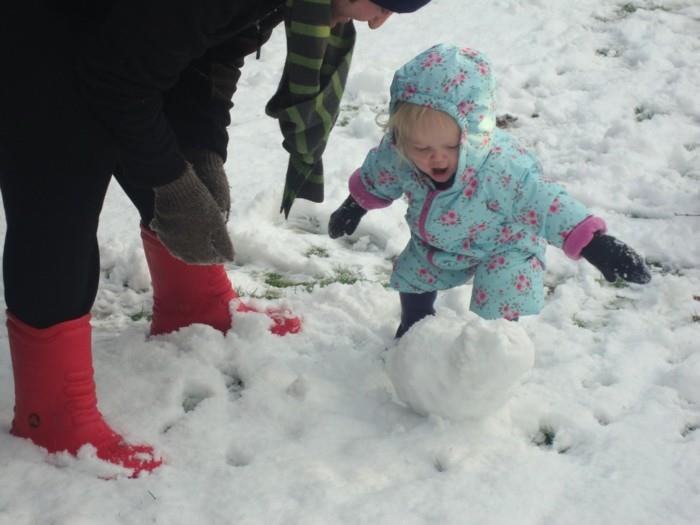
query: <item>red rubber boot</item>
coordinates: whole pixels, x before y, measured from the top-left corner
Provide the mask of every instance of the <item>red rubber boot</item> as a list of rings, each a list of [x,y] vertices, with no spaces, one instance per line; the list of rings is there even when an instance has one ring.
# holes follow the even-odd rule
[[[15,407],[11,433],[18,437],[27,438],[52,453],[66,451],[75,455],[82,446],[88,444],[94,445],[98,458],[132,470],[132,478],[144,471],[151,471],[161,465],[161,460],[155,457],[152,447],[145,445],[132,445],[124,442],[123,438],[107,425],[97,407],[91,355],[91,328],[89,315],[41,329],[31,327],[8,313],[7,323],[15,386]]]
[[[151,276],[153,291],[153,314],[151,328],[151,335],[165,334],[195,323],[207,324],[225,333],[233,326],[229,306],[230,301],[237,301],[236,311],[241,312],[258,311],[240,301],[222,265],[190,265],[171,255],[152,230],[141,226],[141,233],[147,262]],[[301,328],[301,320],[283,309],[267,309],[265,313],[273,320],[269,330],[279,336],[299,332]]]

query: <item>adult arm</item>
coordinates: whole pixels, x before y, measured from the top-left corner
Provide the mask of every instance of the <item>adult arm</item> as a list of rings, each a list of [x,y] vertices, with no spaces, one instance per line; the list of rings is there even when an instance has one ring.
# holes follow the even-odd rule
[[[79,87],[89,107],[112,133],[119,148],[120,160],[125,173],[134,184],[146,187],[160,186],[171,182],[184,173],[186,165],[173,131],[163,111],[163,93],[175,85],[180,74],[192,60],[203,55],[212,42],[213,37],[231,18],[235,3],[225,0],[199,0],[195,2],[184,0],[122,0],[116,3],[96,33],[81,43],[77,74]]]

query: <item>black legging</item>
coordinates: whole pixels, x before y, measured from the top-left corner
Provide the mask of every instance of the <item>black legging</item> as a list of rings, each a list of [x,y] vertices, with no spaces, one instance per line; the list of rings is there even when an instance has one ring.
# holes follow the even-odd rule
[[[65,37],[66,28],[59,17],[53,18],[50,13],[34,13],[34,31],[24,31],[0,24],[0,60],[6,73],[0,86],[0,183],[7,225],[3,259],[3,272],[6,304],[9,311],[27,324],[41,328],[82,316],[90,311],[95,298],[99,276],[99,255],[96,237],[99,216],[108,185],[116,166],[117,150],[107,131],[92,118],[75,92],[70,44]],[[136,189],[125,184],[126,190],[148,222],[152,214],[153,196],[151,189]]]
[[[3,166],[0,170],[0,181],[7,225],[3,259],[3,274],[7,307],[10,312],[31,326],[42,328],[81,316],[89,312],[95,299],[99,277],[99,254],[96,236],[99,216],[111,174],[107,171],[92,170],[92,174],[85,173],[68,175],[53,172],[51,177],[33,174],[24,170],[12,172]],[[148,224],[152,215],[153,197],[152,190],[137,189],[124,184],[125,190],[139,208],[144,223]]]
[[[427,316],[435,314],[434,303],[437,297],[437,291],[418,293],[410,293],[400,292],[401,312],[401,321],[394,338],[400,338],[406,333],[411,326]]]

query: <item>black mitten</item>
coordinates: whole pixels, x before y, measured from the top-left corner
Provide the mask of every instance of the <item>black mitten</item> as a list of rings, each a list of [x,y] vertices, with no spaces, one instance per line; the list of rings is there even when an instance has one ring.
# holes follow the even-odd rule
[[[651,280],[651,275],[641,256],[623,242],[609,235],[599,233],[595,233],[593,239],[582,249],[581,254],[586,260],[597,268],[608,282],[614,282],[619,278],[632,283],[645,284]]]
[[[357,227],[360,221],[367,211],[358,204],[351,195],[349,196],[338,209],[331,214],[328,226],[328,232],[330,237],[334,239],[344,235],[349,235],[353,233]]]

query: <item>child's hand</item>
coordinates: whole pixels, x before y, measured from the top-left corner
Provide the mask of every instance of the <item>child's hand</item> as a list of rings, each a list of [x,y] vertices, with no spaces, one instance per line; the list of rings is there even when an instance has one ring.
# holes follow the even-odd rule
[[[608,282],[614,282],[619,278],[633,283],[644,284],[651,280],[651,275],[641,256],[623,242],[609,235],[596,233],[590,243],[583,248],[581,255],[601,272]]]
[[[353,233],[357,227],[361,219],[367,211],[363,208],[354,200],[352,196],[348,196],[341,206],[334,212],[331,215],[328,226],[328,232],[330,237],[334,239],[344,235],[349,235]]]

